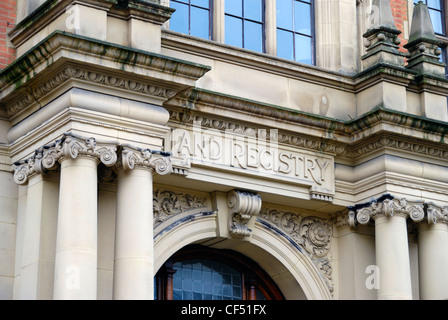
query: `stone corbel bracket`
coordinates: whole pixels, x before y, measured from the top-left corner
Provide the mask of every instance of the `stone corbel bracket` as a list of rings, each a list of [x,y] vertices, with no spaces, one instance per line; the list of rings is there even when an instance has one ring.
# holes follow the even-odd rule
[[[230,226],[229,231],[232,236],[239,238],[249,237],[252,232],[248,225],[250,219],[256,216],[260,213],[262,205],[262,200],[260,195],[256,193],[245,191],[233,190],[228,193],[227,198],[227,204],[231,211],[232,216],[230,222]]]

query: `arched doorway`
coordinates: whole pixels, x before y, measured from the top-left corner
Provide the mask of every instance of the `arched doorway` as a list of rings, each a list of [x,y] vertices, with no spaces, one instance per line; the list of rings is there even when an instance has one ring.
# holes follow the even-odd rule
[[[190,245],[177,252],[163,264],[156,276],[156,288],[155,297],[159,300],[284,300],[283,295],[275,283],[269,276],[257,263],[238,252],[227,249],[215,249],[198,245]]]

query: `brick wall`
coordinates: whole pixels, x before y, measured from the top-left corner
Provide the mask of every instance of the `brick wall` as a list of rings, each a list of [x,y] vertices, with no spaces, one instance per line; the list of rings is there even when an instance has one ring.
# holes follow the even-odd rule
[[[408,28],[407,24],[408,20],[407,0],[390,0],[390,4],[395,21],[395,24],[398,30],[402,32],[399,37],[401,41],[400,47],[404,52],[403,45],[407,43],[407,39],[404,38],[405,32],[404,28]]]
[[[17,5],[17,0],[0,0],[0,69],[2,69],[14,61],[15,57],[15,49],[13,49],[11,44],[7,38],[7,32],[13,28],[15,24],[16,19]]]

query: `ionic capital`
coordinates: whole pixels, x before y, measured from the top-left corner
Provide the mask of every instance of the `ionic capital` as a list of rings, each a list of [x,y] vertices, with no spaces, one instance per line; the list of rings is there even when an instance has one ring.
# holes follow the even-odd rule
[[[38,173],[36,170],[35,160],[34,156],[31,157],[23,161],[14,163],[13,165],[14,173],[14,182],[20,185],[25,184],[31,176]]]
[[[170,155],[169,153],[157,151],[153,151],[149,149],[143,149],[127,145],[123,145],[121,149],[121,159],[120,157],[122,168],[125,170],[132,170],[137,167],[150,170],[155,172],[161,175],[166,175],[172,173],[172,165]]]
[[[428,203],[427,206],[427,223],[430,224],[443,223],[447,223],[448,225],[448,206],[438,206],[432,203]]]
[[[22,162],[14,163],[14,179],[17,184],[25,184],[32,174],[42,174],[57,168],[59,163],[67,159],[75,159],[79,157],[91,157],[109,167],[114,165],[117,160],[117,145],[112,142],[99,142],[93,137],[86,138],[70,133],[65,133],[62,138],[48,145],[42,147],[36,150],[33,156]]]
[[[237,190],[233,190],[228,193],[227,198],[227,206],[231,209],[232,215],[231,223],[230,228],[230,234],[239,237],[247,237],[251,235],[252,230],[248,227],[248,223],[251,218],[259,214],[261,209],[262,204],[262,200],[260,194],[244,191]]]
[[[387,198],[380,202],[376,201],[372,201],[368,206],[356,210],[356,219],[358,223],[363,224],[367,224],[371,218],[375,220],[380,217],[386,217],[401,216],[405,218],[409,217],[415,222],[419,222],[423,220],[425,216],[424,203],[419,201],[409,201],[403,198],[399,199]]]
[[[62,161],[64,157],[68,158],[75,159],[81,156],[90,157],[97,159],[97,161],[102,163],[108,167],[112,166],[116,163],[117,159],[117,144],[112,142],[101,142],[92,137],[88,138],[79,136],[69,133],[68,133],[63,136],[61,147],[62,149],[61,156],[57,161]]]

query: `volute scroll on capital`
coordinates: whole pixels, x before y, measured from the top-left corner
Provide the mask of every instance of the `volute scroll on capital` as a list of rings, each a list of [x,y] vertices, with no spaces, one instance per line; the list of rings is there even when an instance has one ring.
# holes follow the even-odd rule
[[[448,224],[448,206],[443,206],[443,207],[436,205],[432,203],[428,203],[426,211],[427,211],[427,223],[430,224],[444,223]]]
[[[121,146],[121,157],[120,157],[122,168],[125,170],[132,170],[137,167],[152,170],[161,175],[166,175],[172,173],[172,165],[171,160],[170,153],[161,151],[156,151],[148,149],[144,149],[128,145]]]
[[[418,200],[414,201],[410,201],[404,198],[397,198],[387,195],[387,196],[363,205],[348,208],[348,212],[345,219],[347,224],[351,227],[356,227],[357,223],[364,225],[368,224],[371,220],[375,220],[379,217],[386,217],[401,216],[407,219],[408,217],[412,222],[419,223],[427,219],[429,223],[436,223],[439,218],[445,219],[448,223],[448,207],[441,208],[434,205],[428,204],[423,201]]]
[[[113,166],[117,160],[117,144],[113,142],[100,142],[92,137],[83,137],[70,133],[64,133],[61,139],[37,149],[31,157],[24,161],[15,163],[13,167],[15,172],[14,179],[17,184],[25,184],[30,177],[35,174],[43,174],[49,171],[57,169],[59,164],[66,159],[76,159],[80,157],[89,157],[93,158],[98,162],[103,164],[107,167]]]
[[[415,201],[411,202],[403,198],[401,199],[386,199],[382,202],[373,201],[369,207],[363,208],[357,211],[356,220],[361,224],[367,224],[371,218],[375,220],[377,218],[381,216],[391,217],[396,216],[410,217],[414,222],[419,222],[423,220],[425,215],[423,202]]]

